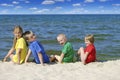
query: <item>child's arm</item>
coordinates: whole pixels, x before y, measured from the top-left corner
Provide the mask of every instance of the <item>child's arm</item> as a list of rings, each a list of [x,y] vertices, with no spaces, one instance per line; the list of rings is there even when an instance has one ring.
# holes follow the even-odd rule
[[[60,56],[56,55],[55,54],[55,58],[59,61],[57,62],[62,63],[63,57],[64,59],[64,54],[62,52]]]
[[[18,62],[16,63],[20,64],[20,60],[21,56],[20,55],[22,50],[23,49],[19,48],[17,53],[16,53],[18,58]]]
[[[29,48],[28,53],[25,59],[25,62],[26,64],[31,53],[31,50]]]
[[[15,49],[13,47],[9,50],[8,54],[4,57],[3,62],[5,62],[10,55],[13,54],[13,53]]]
[[[60,59],[59,61],[61,64],[64,57],[64,53],[63,52],[60,56]]]
[[[38,56],[41,64],[44,65],[43,60],[42,52],[41,54],[39,51]]]

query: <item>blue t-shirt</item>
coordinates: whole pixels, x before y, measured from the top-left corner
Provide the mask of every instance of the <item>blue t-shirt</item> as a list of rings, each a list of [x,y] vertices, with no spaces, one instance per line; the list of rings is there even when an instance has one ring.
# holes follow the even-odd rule
[[[43,57],[43,62],[46,63],[50,62],[49,59],[49,58],[45,52],[43,46],[37,41],[33,41],[32,43],[31,41],[29,47],[32,52],[34,58],[36,63],[39,64],[40,64],[40,59],[39,61],[38,53],[41,53]]]

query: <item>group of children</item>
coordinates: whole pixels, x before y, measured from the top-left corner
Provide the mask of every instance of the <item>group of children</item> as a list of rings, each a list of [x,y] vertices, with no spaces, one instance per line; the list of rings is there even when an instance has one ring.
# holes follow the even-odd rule
[[[67,41],[67,39],[65,35],[66,34],[60,34],[57,36],[57,40],[60,44],[61,45],[63,46],[62,51],[60,57],[59,55],[55,55],[48,57],[48,56],[45,51],[43,47],[40,43],[41,42],[37,41],[36,36],[32,31],[27,31],[23,33],[23,31],[21,27],[19,26],[15,26],[13,33],[14,35],[13,45],[11,49],[10,49],[8,53],[4,58],[3,60],[4,62],[7,61],[8,58],[10,58],[10,60],[14,63],[18,64],[27,63],[31,53],[32,53],[33,57],[34,57],[34,61],[36,64],[40,64],[44,65],[44,63],[48,63],[52,62],[57,61],[60,63],[67,63],[74,62],[75,60],[75,55],[74,50],[71,43]],[[92,35],[87,35],[85,38],[85,40],[86,48],[81,47],[78,51],[77,54],[78,54],[80,58],[82,63],[85,64],[92,62],[95,62],[96,60],[96,50],[94,44],[94,36]],[[16,52],[14,55],[14,51]]]

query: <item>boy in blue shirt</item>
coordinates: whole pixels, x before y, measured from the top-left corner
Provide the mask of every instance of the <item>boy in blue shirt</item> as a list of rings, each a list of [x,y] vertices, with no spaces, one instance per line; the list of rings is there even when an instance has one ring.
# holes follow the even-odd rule
[[[33,54],[34,59],[37,65],[38,64],[42,64],[43,65],[45,63],[49,63],[50,62],[49,58],[45,52],[44,48],[43,47],[36,39],[36,38],[35,34],[31,31],[26,31],[24,34],[25,39],[29,42],[29,48],[28,53],[25,60],[25,63],[27,63],[27,61],[31,53]]]

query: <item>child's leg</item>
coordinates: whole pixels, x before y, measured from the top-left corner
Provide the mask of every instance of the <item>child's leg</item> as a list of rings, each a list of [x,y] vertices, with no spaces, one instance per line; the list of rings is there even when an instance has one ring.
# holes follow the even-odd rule
[[[14,48],[11,48],[6,56],[4,57],[3,62],[7,61],[7,58],[11,56],[13,54],[14,50]]]
[[[79,57],[81,57],[80,54],[81,56],[81,51],[79,47],[77,54],[76,55],[79,60]]]
[[[77,53],[79,56],[81,54],[80,47]]]
[[[13,58],[14,54],[12,54],[10,55],[10,59],[13,63],[14,62]]]
[[[85,57],[84,48],[82,46],[80,49],[80,57],[83,64],[85,64]]]
[[[12,54],[10,55],[10,59],[13,63],[18,64],[17,59],[18,57],[16,55]]]
[[[3,62],[6,62],[8,57],[9,58],[11,59],[12,54],[13,55],[12,53],[8,53],[7,56],[4,57]]]

